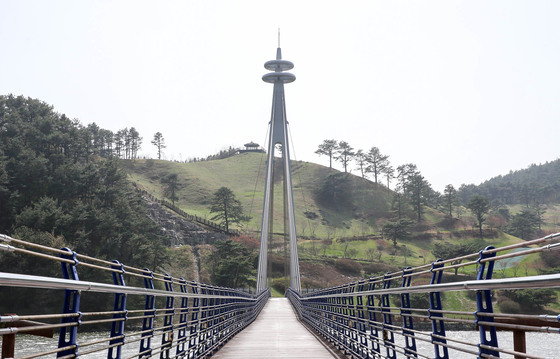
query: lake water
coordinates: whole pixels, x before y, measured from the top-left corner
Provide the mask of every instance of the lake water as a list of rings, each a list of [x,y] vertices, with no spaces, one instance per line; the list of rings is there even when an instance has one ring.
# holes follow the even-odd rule
[[[540,333],[530,332],[526,334],[527,340],[527,352],[533,355],[540,356],[546,358],[560,358],[560,335],[552,333]],[[44,351],[57,348],[57,339],[51,339],[19,334],[16,340],[16,357],[30,355],[39,351]],[[447,337],[472,343],[477,343],[479,339],[479,333],[472,331],[447,331]],[[501,347],[510,349],[513,348],[513,337],[511,332],[498,332],[498,341]],[[100,339],[107,338],[108,333],[88,333],[80,334],[80,343],[91,342]],[[429,343],[417,339],[417,344],[418,352],[429,357],[433,357],[433,346]],[[131,357],[138,353],[139,341],[131,344],[125,345],[122,352],[122,358]],[[451,359],[470,359],[475,358],[477,356],[459,351],[449,349],[449,355]],[[107,358],[107,350],[99,352],[86,355],[80,355],[80,358]],[[103,343],[85,348],[80,348],[80,354],[93,348],[103,346]],[[152,347],[158,346],[161,341],[161,337],[155,337],[152,342]],[[513,356],[509,355],[501,354],[501,358],[513,358]],[[452,344],[462,348],[467,348],[468,346],[461,344]],[[171,355],[174,356],[176,348],[172,348]],[[404,356],[397,354],[397,358],[403,358]],[[383,355],[386,349],[381,348]],[[469,350],[475,350],[471,346]],[[53,354],[48,357],[54,357]]]

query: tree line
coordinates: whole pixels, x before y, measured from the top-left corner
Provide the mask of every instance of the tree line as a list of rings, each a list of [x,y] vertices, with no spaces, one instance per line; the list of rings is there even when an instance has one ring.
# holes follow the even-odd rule
[[[50,105],[35,99],[9,95],[0,97],[0,232],[21,239],[56,248],[67,247],[78,252],[106,260],[116,259],[128,265],[158,270],[167,260],[169,252],[165,247],[170,244],[159,227],[149,217],[143,200],[120,167],[116,157],[134,158],[141,140],[136,131],[120,131],[116,142],[110,131],[104,130],[93,124],[84,126],[62,114],[56,113]],[[61,275],[59,267],[20,255],[0,252],[0,270],[25,273]],[[26,306],[27,296],[11,295],[2,295],[7,306],[9,301],[21,301],[22,307]],[[35,299],[46,305],[52,298],[47,296],[39,299],[30,296],[30,306]],[[119,155],[119,135],[123,138],[123,146]]]
[[[479,185],[470,184],[461,186],[459,190],[461,196],[463,200],[474,195],[481,195],[489,198],[492,203],[497,205],[502,204],[521,204],[528,207],[537,203],[558,203],[560,200],[560,158],[556,160],[537,165],[533,164],[525,169],[515,171],[511,171],[506,175],[497,176],[484,182]]]
[[[128,159],[133,160],[138,159],[138,155],[143,143],[143,138],[135,127],[125,128],[114,132],[99,127],[95,122],[87,125],[82,125],[78,119],[69,120],[65,115],[61,115],[69,134],[75,136],[71,141],[63,136],[62,137],[52,136],[48,139],[49,144],[44,143],[43,149],[48,152],[50,151],[61,152],[73,152],[76,159],[87,160],[92,156],[99,156],[105,158],[109,158]],[[158,159],[161,159],[163,149],[166,148],[165,140],[161,132],[156,132],[151,143],[156,146]],[[48,126],[46,121],[43,126]],[[70,149],[71,145],[76,147]]]
[[[130,265],[155,266],[164,253],[164,238],[157,227],[147,216],[143,203],[116,160],[116,148],[111,146],[111,132],[101,129],[95,124],[84,126],[62,114],[56,113],[50,105],[35,99],[10,96],[0,96],[0,233],[17,234],[24,239],[32,239],[34,234],[43,233],[36,238],[58,239],[74,249],[103,258],[118,259]],[[134,158],[135,148],[141,141],[130,129],[120,134],[128,133],[129,144],[123,147],[124,156]]]
[[[332,168],[333,160],[339,162],[343,167],[346,174],[352,162],[354,162],[363,178],[371,177],[374,183],[381,184],[381,177],[385,178],[387,188],[389,188],[393,180],[397,180],[395,191],[400,197],[396,199],[399,201],[406,199],[414,208],[418,220],[420,220],[426,204],[436,208],[440,206],[442,196],[439,192],[435,191],[427,180],[422,175],[415,164],[410,163],[401,165],[395,168],[389,161],[389,155],[383,154],[379,148],[374,146],[367,151],[361,149],[355,150],[347,141],[325,140],[318,147],[315,153],[329,157],[329,168]],[[402,218],[402,203],[400,202],[396,205],[398,218]]]
[[[315,153],[329,157],[329,167],[332,168],[333,161],[340,162],[346,174],[353,163],[363,178],[370,178],[376,184],[385,185],[381,180],[384,176],[387,189],[395,181],[391,216],[383,227],[384,235],[396,244],[398,240],[407,237],[414,222],[421,222],[426,206],[444,212],[448,218],[461,217],[466,209],[472,214],[480,237],[483,238],[483,224],[499,228],[527,240],[541,231],[546,207],[542,204],[545,200],[554,198],[553,192],[560,189],[560,160],[541,166],[532,166],[526,170],[514,172],[505,177],[497,177],[479,186],[463,185],[457,190],[452,184],[448,184],[442,193],[436,191],[420,172],[415,164],[409,163],[394,167],[389,160],[389,156],[382,153],[378,147],[371,147],[367,152],[361,149],[355,150],[348,142],[331,139],[322,141]],[[322,189],[323,193],[335,191],[343,179],[331,175]],[[504,204],[521,203],[526,207],[519,213],[512,215]],[[542,186],[535,185],[534,180],[544,173],[548,175]],[[513,185],[511,181],[523,178],[529,179],[534,182]],[[509,192],[505,190],[499,191],[495,188],[509,188]]]

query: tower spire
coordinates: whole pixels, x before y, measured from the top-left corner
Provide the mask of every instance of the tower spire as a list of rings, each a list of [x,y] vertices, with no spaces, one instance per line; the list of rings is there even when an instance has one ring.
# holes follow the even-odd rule
[[[272,72],[266,74],[262,77],[263,81],[274,84],[273,97],[268,146],[268,156],[262,219],[260,244],[259,261],[257,280],[257,291],[264,290],[267,286],[268,243],[272,236],[274,180],[274,166],[276,145],[280,143],[283,178],[284,184],[283,188],[284,194],[284,226],[285,240],[289,240],[290,288],[301,292],[301,286],[297,248],[296,227],[290,161],[290,151],[288,137],[286,110],[285,105],[284,84],[295,81],[295,76],[287,71],[294,67],[293,62],[281,59],[280,38],[280,30],[278,36],[278,44],[276,60],[267,61],[263,67]]]

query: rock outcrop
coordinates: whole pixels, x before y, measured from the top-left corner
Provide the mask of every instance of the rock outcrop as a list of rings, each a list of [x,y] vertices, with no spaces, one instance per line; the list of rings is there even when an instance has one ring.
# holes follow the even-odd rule
[[[218,241],[227,239],[227,235],[223,233],[214,232],[206,229],[199,225],[184,218],[146,197],[144,197],[147,203],[147,207],[150,218],[160,225],[163,231],[169,240],[171,246],[177,246],[186,244],[190,245],[211,244]]]

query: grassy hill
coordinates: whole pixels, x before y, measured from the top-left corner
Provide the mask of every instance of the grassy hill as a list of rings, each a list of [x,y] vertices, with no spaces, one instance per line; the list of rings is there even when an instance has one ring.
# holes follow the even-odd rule
[[[311,163],[297,161],[292,164],[292,173],[298,235],[302,237],[327,237],[340,230],[346,235],[370,235],[378,233],[377,223],[379,219],[389,217],[392,192],[382,186],[378,186],[367,180]],[[181,187],[176,205],[188,213],[210,219],[209,204],[214,192],[222,186],[230,188],[241,202],[245,211],[252,217],[245,229],[258,232],[260,227],[264,189],[266,155],[259,153],[245,153],[220,160],[186,163],[152,160],[122,161],[123,165],[128,170],[130,177],[138,186],[159,198],[164,198],[160,180],[169,174],[174,173],[178,174]],[[282,231],[282,185],[275,186],[274,201],[275,209],[274,228]],[[275,173],[282,173],[279,169]]]
[[[308,162],[293,162],[292,165],[300,263],[303,287],[324,287],[341,284],[356,279],[398,270],[408,266],[417,266],[429,263],[435,260],[432,250],[436,243],[463,243],[476,240],[479,232],[473,227],[474,220],[464,208],[461,218],[448,218],[441,210],[425,207],[422,221],[414,223],[407,239],[400,240],[396,246],[382,235],[382,227],[393,215],[392,206],[394,193],[385,187],[359,177]],[[260,228],[264,188],[266,155],[258,153],[245,153],[224,159],[190,163],[182,163],[154,160],[123,161],[122,165],[126,168],[132,181],[140,188],[159,198],[163,198],[161,179],[170,174],[177,174],[181,185],[176,205],[188,213],[210,219],[209,204],[215,190],[223,186],[230,188],[241,202],[246,211],[253,218],[242,230],[256,237]],[[278,245],[271,256],[273,292],[280,296],[288,282],[285,273],[280,233],[283,229],[281,183],[277,182],[275,190],[275,211],[274,226]],[[530,255],[511,266],[497,268],[497,276],[512,276],[518,271],[535,274],[544,266],[538,255]],[[519,238],[507,234],[495,228],[485,228],[485,243],[499,247],[520,242]],[[462,294],[449,293],[449,309],[475,308],[472,299]],[[475,278],[474,270],[460,270],[458,274],[464,278]],[[408,204],[404,212],[411,220],[416,217]],[[556,216],[556,211],[551,209],[548,213]]]
[[[357,176],[312,163],[296,161],[292,163],[297,230],[303,259],[312,260],[320,256],[391,262],[400,266],[424,264],[434,260],[431,250],[434,243],[445,241],[455,243],[473,240],[478,236],[472,227],[473,220],[467,212],[459,219],[449,219],[440,211],[426,206],[422,221],[412,226],[409,238],[399,242],[397,247],[382,237],[382,225],[393,216],[392,208],[393,192],[386,187]],[[181,185],[176,205],[188,213],[211,219],[209,204],[215,190],[223,186],[230,188],[241,202],[245,210],[252,218],[242,229],[251,233],[259,233],[264,189],[266,155],[261,153],[244,153],[220,160],[185,163],[151,160],[122,161],[131,179],[142,189],[159,198],[163,198],[161,179],[170,174],[177,174]],[[282,185],[278,181],[275,190],[275,207],[274,230],[281,235],[283,229],[282,206]],[[500,246],[518,242],[518,238],[489,228],[488,242],[495,246]],[[409,207],[405,212],[411,218],[415,217]],[[371,249],[382,249],[374,254]]]

